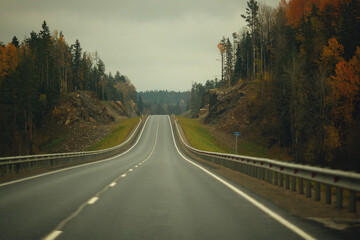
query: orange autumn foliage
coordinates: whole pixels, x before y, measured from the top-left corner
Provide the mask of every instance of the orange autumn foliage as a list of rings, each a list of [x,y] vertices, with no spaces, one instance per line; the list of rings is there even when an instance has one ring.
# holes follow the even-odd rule
[[[338,12],[340,4],[340,0],[317,0],[320,12],[321,13],[322,13],[326,10],[327,6],[331,6],[335,11],[336,12]]]
[[[324,59],[332,56],[333,57],[337,58],[339,61],[342,60],[341,54],[342,56],[344,52],[344,48],[343,45],[339,44],[336,38],[332,38],[328,40],[328,46],[324,46],[323,51],[321,58]]]
[[[309,1],[307,0],[290,0],[288,4],[288,8],[286,14],[287,19],[289,24],[294,27],[298,27],[300,23],[302,17],[303,17],[306,4]]]
[[[9,43],[4,47],[0,46],[0,84],[2,79],[11,73],[14,72],[18,64],[19,60],[19,58],[17,53],[17,49],[13,44]]]
[[[288,24],[294,27],[298,27],[301,21],[301,20],[304,16],[308,16],[311,12],[311,10],[314,3],[319,9],[320,14],[322,14],[326,9],[329,5],[333,10],[333,16],[337,16],[340,3],[341,0],[290,0],[287,5],[286,15],[288,23]]]
[[[343,60],[344,49],[343,45],[339,44],[336,38],[332,38],[328,40],[328,46],[324,46],[322,54],[321,53],[320,61],[322,64],[323,69],[325,69],[328,73],[332,73],[334,70],[337,63]]]
[[[359,91],[360,83],[360,47],[357,47],[356,53],[349,62],[348,62],[343,59],[336,64],[335,75],[330,78],[330,84],[332,88],[332,92],[331,96],[336,103],[333,109],[333,113],[336,119],[340,120],[346,123],[352,123],[352,115],[355,110],[356,104],[360,99]]]

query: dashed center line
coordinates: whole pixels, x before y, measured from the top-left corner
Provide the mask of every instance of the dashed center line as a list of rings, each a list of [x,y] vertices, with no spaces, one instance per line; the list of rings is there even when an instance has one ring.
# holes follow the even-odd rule
[[[63,231],[54,231],[52,232],[47,236],[42,240],[53,240],[57,238],[62,232]]]
[[[114,180],[102,190],[99,192],[93,197],[86,202],[81,205],[76,211],[58,225],[57,228],[44,238],[42,239],[45,240],[54,240],[63,232],[62,230],[66,224],[80,213],[86,206],[87,205],[91,205],[98,201],[99,200],[99,196],[108,190],[108,188],[113,187],[115,186],[117,181],[121,178],[127,177],[126,176],[126,172],[131,172],[135,169],[131,168]],[[157,144],[158,136],[159,122],[158,120],[154,145],[152,150],[148,157],[141,162],[134,166],[134,168],[137,168],[147,161],[152,155],[153,154]],[[138,140],[136,143],[140,140],[138,138]],[[147,120],[145,123],[146,124]]]
[[[95,203],[99,198],[97,197],[93,197],[86,203],[90,204],[90,205]]]

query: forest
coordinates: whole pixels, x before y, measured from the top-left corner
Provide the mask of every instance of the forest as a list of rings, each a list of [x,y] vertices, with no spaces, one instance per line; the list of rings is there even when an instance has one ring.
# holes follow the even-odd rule
[[[163,90],[157,90],[155,91],[149,91],[139,92],[138,106],[140,112],[148,114],[172,114],[179,115],[183,113],[188,110],[189,92],[179,92]]]
[[[256,99],[248,103],[252,121],[264,122],[268,124],[259,125],[263,138],[275,143],[282,147],[288,149],[294,161],[360,170],[360,89],[360,4],[358,0],[281,0],[276,9],[253,0],[249,0],[245,11],[240,13],[248,26],[232,34],[231,38],[223,37],[218,45],[223,62],[222,77],[217,86],[224,88],[234,86],[240,82],[252,80],[257,82],[259,91]],[[199,95],[203,95],[207,87],[196,82],[192,87],[190,105],[194,117],[203,104]]]
[[[130,100],[137,102],[137,93],[135,87],[128,78],[117,71],[114,77],[111,73],[106,73],[105,65],[97,53],[89,53],[82,50],[79,40],[72,44],[66,42],[63,33],[56,30],[51,32],[45,20],[39,33],[33,32],[20,43],[15,35],[11,42],[6,44],[0,41],[0,149],[0,153],[5,153],[12,149],[19,149],[19,154],[32,154],[33,131],[42,124],[45,118],[52,110],[60,98],[68,93],[76,91],[94,91],[100,100],[122,101],[126,106]]]

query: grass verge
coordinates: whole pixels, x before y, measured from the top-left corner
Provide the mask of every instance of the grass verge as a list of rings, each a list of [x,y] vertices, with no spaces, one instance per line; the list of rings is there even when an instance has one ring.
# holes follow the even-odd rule
[[[51,142],[44,146],[45,149],[48,149],[53,148],[58,145],[62,143],[65,139],[63,138],[59,138],[61,139],[55,139],[51,141]]]
[[[192,146],[198,149],[208,151],[228,153],[235,153],[235,137],[232,139],[234,147],[232,148],[218,140],[207,130],[205,125],[201,124],[197,119],[192,119],[177,116],[178,121],[182,127],[189,142]],[[238,144],[237,150],[239,155],[251,156],[256,157],[263,157],[268,158],[269,156],[267,149],[259,145],[239,139]]]
[[[124,120],[119,123],[114,127],[111,129],[111,133],[106,137],[97,143],[87,149],[89,151],[99,150],[108,148],[113,147],[120,144],[124,141],[131,131],[137,124],[140,118],[141,117],[135,117],[137,118],[132,118]]]
[[[231,151],[227,146],[222,144],[217,141],[197,119],[191,119],[177,116],[177,118],[185,133],[186,137],[189,142],[193,147],[201,150],[217,152],[229,152]]]
[[[270,158],[269,157],[269,155],[267,149],[259,145],[239,139],[238,142],[238,154],[241,155],[256,157]]]

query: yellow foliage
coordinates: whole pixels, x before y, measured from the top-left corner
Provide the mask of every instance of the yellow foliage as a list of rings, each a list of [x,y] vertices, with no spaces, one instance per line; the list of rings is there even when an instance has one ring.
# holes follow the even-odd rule
[[[56,115],[60,113],[60,110],[55,106],[52,112],[52,115]]]
[[[11,73],[14,72],[19,62],[19,58],[17,53],[17,49],[13,44],[9,43],[4,47],[0,46],[0,82],[1,84],[1,80]]]
[[[271,76],[269,72],[264,72],[263,79],[265,82],[270,82],[271,80]]]
[[[326,149],[329,150],[333,150],[341,146],[341,143],[339,134],[337,128],[336,128],[333,126],[324,126],[325,131],[325,135],[324,144]]]
[[[40,102],[45,102],[47,98],[46,94],[41,94],[39,98]]]
[[[332,38],[328,40],[328,42],[329,46],[324,46],[323,48],[323,52],[321,55],[321,59],[324,60],[330,57],[334,57],[339,61],[340,61],[344,58],[340,57],[342,56],[344,52],[344,48],[343,45],[339,44],[337,40],[334,38]]]

